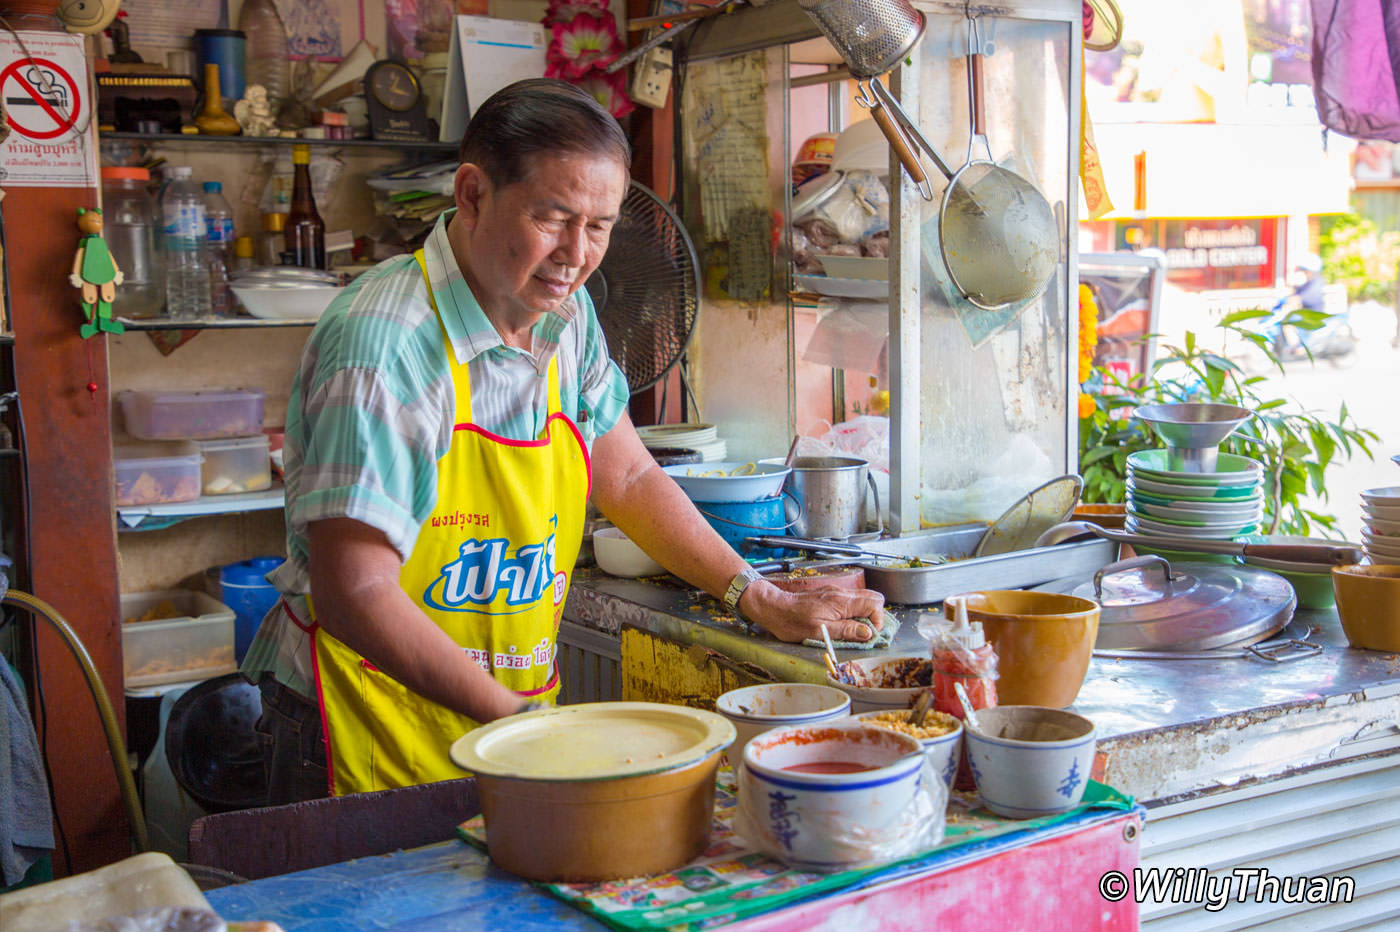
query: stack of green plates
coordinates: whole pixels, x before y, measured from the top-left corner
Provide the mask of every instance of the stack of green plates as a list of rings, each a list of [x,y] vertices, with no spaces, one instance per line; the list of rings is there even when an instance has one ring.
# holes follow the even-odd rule
[[[1166,450],[1147,450],[1131,454],[1127,459],[1126,507],[1125,530],[1135,533],[1196,539],[1230,539],[1242,534],[1257,533],[1263,514],[1263,472],[1261,464],[1247,457],[1225,453],[1219,453],[1216,472],[1207,473],[1175,471],[1168,469]]]

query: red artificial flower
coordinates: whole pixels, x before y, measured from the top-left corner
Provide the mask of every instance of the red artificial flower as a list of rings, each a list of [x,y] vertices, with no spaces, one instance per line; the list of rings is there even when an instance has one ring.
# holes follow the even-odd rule
[[[546,24],[569,22],[581,15],[598,16],[609,15],[607,0],[549,0],[548,6],[542,22]]]
[[[581,79],[571,82],[592,96],[616,118],[620,118],[630,113],[635,109],[626,92],[625,74],[621,71],[611,74],[599,70],[590,73]]]
[[[581,78],[591,70],[604,68],[618,57],[622,49],[614,22],[610,16],[606,18],[580,15],[568,23],[551,24],[552,41],[546,52],[547,61],[562,64],[561,76],[569,80]]]

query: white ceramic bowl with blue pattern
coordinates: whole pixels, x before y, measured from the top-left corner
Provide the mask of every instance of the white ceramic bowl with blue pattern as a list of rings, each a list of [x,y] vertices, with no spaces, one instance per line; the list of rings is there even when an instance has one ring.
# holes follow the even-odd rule
[[[1065,812],[1080,804],[1092,768],[1096,744],[1096,727],[1090,719],[1065,710],[1036,706],[1001,706],[976,711],[980,731],[965,724],[964,743],[983,806],[996,814],[1015,819],[1031,819]]]
[[[813,870],[833,870],[874,860],[902,850],[924,827],[928,813],[919,806],[920,776],[925,763],[920,743],[912,736],[849,719],[773,730],[752,739],[745,749],[739,780],[739,805],[747,825],[745,832],[760,836],[748,840],[791,865]]]

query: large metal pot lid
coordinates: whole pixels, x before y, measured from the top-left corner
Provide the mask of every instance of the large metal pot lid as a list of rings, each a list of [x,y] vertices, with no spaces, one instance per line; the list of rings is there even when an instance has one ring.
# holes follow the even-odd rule
[[[556,781],[597,780],[639,775],[674,769],[703,760],[736,740],[735,727],[720,714],[682,706],[636,702],[599,702],[544,709],[500,719],[471,732],[454,742],[449,751],[452,761],[469,772],[499,777]]]
[[[1203,650],[1249,644],[1281,631],[1292,617],[1297,600],[1290,582],[1272,572],[1249,566],[1191,562],[1171,563],[1159,556],[1143,556],[1105,566],[1092,577],[1067,577],[1038,586],[1039,590],[1071,594],[1096,601],[1102,608],[1095,648],[1110,650]]]

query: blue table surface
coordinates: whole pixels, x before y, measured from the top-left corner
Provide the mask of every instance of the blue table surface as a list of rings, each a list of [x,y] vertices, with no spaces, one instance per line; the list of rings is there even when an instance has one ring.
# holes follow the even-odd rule
[[[539,886],[496,867],[483,851],[457,840],[345,862],[207,891],[206,898],[223,919],[276,921],[288,932],[328,932],[352,929],[451,932],[455,930],[508,929],[514,932],[558,932],[562,930],[605,930],[609,926],[554,897]],[[1099,809],[1079,813],[1062,823],[1042,829],[1016,832],[968,845],[937,851],[929,857],[876,874],[841,892],[922,873],[931,873],[1127,815],[1123,810]]]

